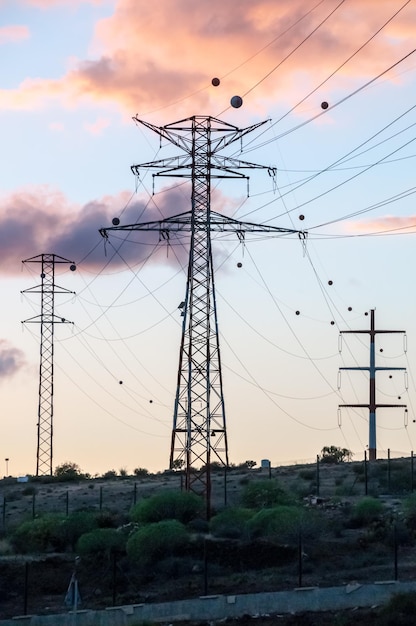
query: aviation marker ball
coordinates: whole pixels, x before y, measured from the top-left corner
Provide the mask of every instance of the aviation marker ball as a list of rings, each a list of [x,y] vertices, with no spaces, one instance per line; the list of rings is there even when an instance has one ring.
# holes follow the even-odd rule
[[[230,101],[232,107],[235,108],[239,108],[241,107],[243,103],[243,99],[239,96],[235,95],[237,96],[233,96]]]

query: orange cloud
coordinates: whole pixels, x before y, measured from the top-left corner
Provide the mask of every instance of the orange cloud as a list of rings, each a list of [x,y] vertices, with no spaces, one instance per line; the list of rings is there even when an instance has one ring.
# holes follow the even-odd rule
[[[0,27],[0,45],[7,43],[18,41],[29,38],[30,34],[28,27],[23,25],[10,25],[6,26]]]
[[[124,111],[141,115],[175,105],[175,114],[193,114],[196,110],[215,115],[228,107],[230,98],[233,94],[247,95],[244,105],[253,109],[270,101],[294,99],[290,89],[300,89],[299,82],[313,86],[319,83],[370,37],[398,9],[396,0],[351,0],[345,3],[283,64],[279,65],[322,21],[336,5],[321,4],[304,19],[300,20],[311,7],[302,0],[240,0],[238,7],[222,0],[210,0],[209,9],[194,0],[165,0],[156,4],[144,0],[118,0],[113,14],[97,23],[91,47],[92,58],[75,62],[69,72],[59,80],[25,80],[16,91],[0,91],[0,107],[30,108],[44,104],[49,98],[58,98],[68,104],[87,100],[97,103],[116,103]],[[412,49],[416,17],[416,9],[406,8],[350,63],[328,85],[328,93],[343,76],[362,80],[378,73]],[[30,0],[46,7],[58,3],[51,0]],[[212,87],[211,80],[216,75],[222,80],[219,87]]]

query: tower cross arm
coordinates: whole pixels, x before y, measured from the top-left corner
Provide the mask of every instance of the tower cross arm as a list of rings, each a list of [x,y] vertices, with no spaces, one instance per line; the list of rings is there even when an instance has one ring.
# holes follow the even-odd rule
[[[191,170],[192,166],[192,161],[188,155],[182,155],[180,156],[174,156],[150,162],[132,165],[131,170],[135,176],[140,176],[140,170],[158,170],[153,176],[173,176],[191,178],[192,174]],[[277,170],[275,167],[258,164],[225,156],[221,157],[214,155],[211,159],[209,166],[211,177],[219,177],[214,171],[220,171],[227,172],[229,177],[235,177],[242,178],[247,177],[243,174],[239,173],[236,169],[263,169],[267,170],[270,176],[275,177]]]
[[[240,139],[247,134],[252,132],[270,120],[264,120],[246,128],[242,129],[213,117],[198,116],[194,116],[178,121],[174,123],[159,127],[139,118],[134,115],[133,120],[151,130],[174,145],[191,154],[193,147],[193,142],[192,137],[180,134],[189,131],[193,128],[209,128],[211,135],[218,133],[217,137],[211,139],[211,154],[231,144]]]
[[[396,333],[406,334],[406,330],[376,330],[368,329],[366,330],[342,330],[341,329],[340,334],[377,334],[383,333],[387,334]]]
[[[108,231],[145,231],[168,232],[190,232],[193,230],[198,230],[205,231],[207,227],[206,221],[196,222],[192,223],[192,217],[191,212],[186,212],[163,220],[146,222],[136,224],[118,225],[99,229],[99,231],[103,238],[108,238]],[[252,232],[278,233],[281,234],[295,234],[305,240],[307,232],[265,224],[260,224],[241,221],[228,217],[216,212],[212,211],[210,215],[210,230],[214,232],[235,232],[239,233]]]
[[[375,409],[380,408],[405,408],[408,406],[405,404],[383,404],[377,403],[371,406]],[[356,404],[339,404],[338,407],[341,408],[370,408],[369,404],[362,403],[358,403]]]
[[[355,366],[349,367],[345,366],[343,367],[339,367],[340,370],[359,371],[367,371],[371,370],[374,371],[406,371],[406,367],[401,367],[379,366]]]

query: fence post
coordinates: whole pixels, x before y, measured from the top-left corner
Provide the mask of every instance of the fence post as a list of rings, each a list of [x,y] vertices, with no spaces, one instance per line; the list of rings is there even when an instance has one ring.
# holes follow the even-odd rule
[[[204,585],[204,596],[208,595],[208,557],[207,542],[206,538],[204,538],[203,543],[203,557]]]
[[[319,455],[317,455],[316,458],[316,486],[317,496],[321,495],[320,494],[320,466]]]
[[[117,583],[117,554],[115,549],[114,548],[112,555],[112,606],[116,605]]]
[[[303,552],[302,543],[302,530],[300,526],[299,530],[298,541],[298,587],[302,587],[303,581],[303,565],[302,550]]]
[[[397,581],[398,579],[398,548],[397,529],[397,525],[395,521],[393,530],[394,538],[394,580]]]
[[[27,616],[28,602],[28,592],[29,572],[29,562],[27,561],[25,562],[24,581],[24,606],[23,615]]]
[[[2,522],[3,528],[5,531],[6,525],[6,496],[3,496],[3,500],[2,515]]]
[[[364,469],[365,487],[365,495],[368,495],[368,477],[367,458],[367,452],[365,449],[364,454]]]
[[[390,495],[391,491],[391,463],[390,448],[388,448],[387,470],[388,472],[388,492]]]
[[[34,519],[36,515],[36,494],[37,493],[33,492],[32,497],[32,519]]]
[[[224,506],[227,506],[227,465],[225,465],[224,468]]]
[[[411,491],[413,494],[414,488],[414,483],[413,485],[414,479],[414,458],[413,451],[411,451]]]
[[[99,497],[99,508],[100,512],[102,510],[103,500],[103,488],[101,484],[100,488]]]

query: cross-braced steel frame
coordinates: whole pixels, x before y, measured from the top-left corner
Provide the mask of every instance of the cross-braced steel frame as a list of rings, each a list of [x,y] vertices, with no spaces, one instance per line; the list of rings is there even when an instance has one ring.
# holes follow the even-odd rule
[[[39,263],[41,267],[41,284],[23,291],[21,293],[41,293],[41,314],[25,320],[21,323],[40,323],[41,337],[40,346],[39,389],[38,417],[37,428],[37,450],[36,475],[52,475],[53,469],[53,407],[54,385],[54,327],[56,323],[73,323],[55,315],[55,294],[66,293],[75,293],[55,284],[55,264],[70,264],[70,269],[75,271],[75,263],[55,254],[42,254],[22,261],[25,263]]]
[[[234,232],[243,241],[246,232],[300,233],[299,231],[238,221],[224,216],[211,210],[211,182],[213,178],[249,178],[237,170],[260,168],[275,174],[275,169],[229,157],[218,156],[220,151],[262,125],[264,122],[242,129],[209,116],[194,116],[159,128],[134,117],[136,122],[144,125],[183,151],[183,155],[132,166],[133,173],[138,176],[141,170],[158,170],[152,176],[182,177],[191,179],[191,211],[161,221],[124,225],[119,225],[118,217],[113,220],[114,226],[100,230],[103,237],[108,239],[108,232],[114,230],[137,231],[157,231],[168,240],[172,233],[190,232],[189,258],[185,299],[181,305],[183,319],[170,454],[170,468],[184,468],[186,490],[205,497],[208,518],[210,513],[211,471],[212,462],[228,467],[228,448],[215,288],[211,232]]]

